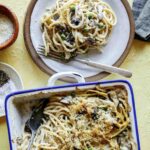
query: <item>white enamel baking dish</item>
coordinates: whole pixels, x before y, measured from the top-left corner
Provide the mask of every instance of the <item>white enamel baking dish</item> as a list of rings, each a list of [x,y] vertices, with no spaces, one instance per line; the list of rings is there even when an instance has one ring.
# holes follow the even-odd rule
[[[16,144],[15,140],[16,138],[21,136],[23,132],[25,123],[31,114],[31,109],[35,103],[37,103],[39,98],[45,98],[50,96],[52,92],[57,92],[70,91],[75,90],[76,87],[84,89],[90,88],[94,87],[99,84],[104,87],[105,86],[121,85],[125,86],[128,92],[128,94],[129,102],[132,108],[130,115],[132,122],[133,136],[137,144],[138,148],[138,150],[140,150],[140,142],[139,138],[137,120],[136,115],[136,111],[135,107],[133,90],[131,85],[128,81],[122,80],[105,81],[99,82],[95,82],[85,83],[85,81],[83,77],[77,73],[71,72],[67,72],[65,73],[58,73],[51,77],[48,83],[48,87],[39,89],[35,89],[23,91],[16,92],[11,94],[6,97],[5,104],[5,108],[7,123],[9,139],[10,147],[11,150],[16,150]],[[59,86],[54,86],[55,82],[58,78],[61,78],[65,76],[67,76],[75,78],[79,83],[63,85]]]

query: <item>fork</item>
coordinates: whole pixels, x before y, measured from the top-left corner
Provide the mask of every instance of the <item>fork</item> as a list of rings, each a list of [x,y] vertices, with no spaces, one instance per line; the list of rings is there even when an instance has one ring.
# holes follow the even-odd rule
[[[53,52],[49,53],[47,57],[44,53],[44,48],[45,50],[44,46],[40,46],[39,48],[38,46],[38,50],[37,53],[42,56],[51,58],[51,59],[59,61],[65,63],[67,63],[72,60],[85,64],[92,67],[97,68],[109,73],[113,73],[121,75],[128,78],[132,77],[132,73],[130,71],[116,67],[100,63],[96,63],[90,60],[86,60],[77,58],[75,58],[75,56],[68,60],[65,60],[65,58],[63,54],[64,53],[57,54],[59,53]]]

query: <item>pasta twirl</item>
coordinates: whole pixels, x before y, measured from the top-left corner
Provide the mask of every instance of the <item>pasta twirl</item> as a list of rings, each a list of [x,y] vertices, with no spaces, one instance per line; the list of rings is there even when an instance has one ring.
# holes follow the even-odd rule
[[[117,22],[117,19],[115,14],[112,9],[107,3],[100,0],[57,0],[56,2],[56,6],[53,8],[47,11],[42,18],[41,25],[42,23],[43,38],[45,50],[45,54],[46,56],[51,53],[54,52],[58,53],[65,59],[63,60],[68,60],[78,55],[79,54],[83,54],[87,52],[91,49],[94,49],[99,50],[101,46],[105,45],[107,43],[107,39],[109,35],[112,30],[113,26],[115,26]]]

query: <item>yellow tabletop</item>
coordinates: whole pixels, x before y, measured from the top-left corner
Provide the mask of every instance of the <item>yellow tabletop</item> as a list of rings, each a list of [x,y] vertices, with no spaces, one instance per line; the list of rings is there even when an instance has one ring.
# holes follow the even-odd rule
[[[150,150],[150,142],[149,144],[150,136],[150,98],[149,100],[150,94],[150,43],[143,42],[135,40],[133,43],[131,50],[127,58],[121,66],[123,68],[130,69],[133,73],[133,77],[129,80],[132,84],[134,89],[137,114],[139,129],[141,144],[141,148],[144,150]],[[13,9],[13,11],[17,14],[18,20],[19,18],[20,32],[17,41],[9,48],[1,52],[0,53],[0,61],[7,63],[15,67],[21,76],[23,80],[25,89],[41,87],[45,86],[47,84],[48,76],[39,69],[34,63],[28,53],[25,47],[23,37],[23,24],[25,15],[27,8],[28,5],[31,0],[0,0],[0,4],[4,4],[8,6]],[[6,122],[5,118],[1,118],[0,121],[0,150],[9,150],[9,147],[7,131]],[[119,79],[123,77],[116,75],[111,75],[105,79]],[[129,0],[130,4],[132,4],[132,0]]]

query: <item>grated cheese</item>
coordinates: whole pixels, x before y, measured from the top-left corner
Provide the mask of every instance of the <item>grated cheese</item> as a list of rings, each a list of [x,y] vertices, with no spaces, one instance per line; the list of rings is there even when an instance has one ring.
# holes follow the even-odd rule
[[[14,29],[13,28],[13,24],[10,19],[6,16],[2,14],[0,14],[0,44],[2,44],[6,41],[12,36]]]

